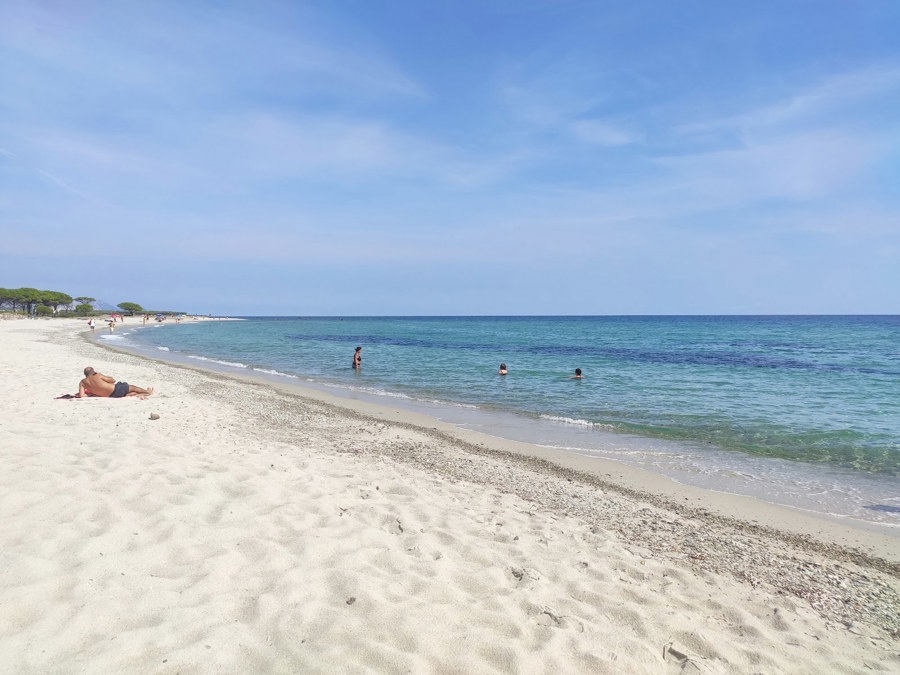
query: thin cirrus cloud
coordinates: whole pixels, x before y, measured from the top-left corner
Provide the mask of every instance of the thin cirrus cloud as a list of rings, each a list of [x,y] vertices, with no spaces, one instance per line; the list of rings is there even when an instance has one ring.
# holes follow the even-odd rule
[[[685,199],[703,200],[705,207],[698,203],[693,206],[703,211],[713,207],[748,205],[761,201],[776,199],[793,200],[809,200],[825,198],[854,180],[869,164],[871,153],[868,139],[831,133],[816,133],[774,142],[750,144],[738,149],[655,159],[679,186]]]
[[[879,117],[879,102],[889,103],[900,91],[900,65],[881,65],[831,74],[818,81],[799,85],[787,91],[781,90],[781,96],[749,107],[739,113],[711,119],[689,121],[673,126],[673,132],[688,137],[718,131],[728,131],[743,134],[790,132],[797,126],[838,124],[851,125],[861,118],[866,122],[872,117]],[[888,117],[882,124],[895,128],[894,122]],[[849,117],[846,112],[855,110],[855,114]]]
[[[890,115],[884,115],[882,106],[900,93],[900,67],[875,67],[840,73],[784,93],[780,98],[761,102],[737,114],[678,124],[673,127],[673,137],[684,139],[686,149],[699,137],[726,133],[716,147],[659,157],[654,162],[668,170],[686,190],[685,195],[703,195],[714,204],[749,205],[774,199],[812,203],[814,207],[826,206],[832,209],[837,200],[849,200],[860,189],[877,189],[877,174],[900,159],[900,127]],[[895,209],[897,205],[885,201],[885,208]]]
[[[51,186],[68,192],[113,200],[127,192],[128,182],[140,180],[146,187],[181,192],[194,188],[209,192],[251,187],[254,183],[312,177],[316,180],[356,181],[366,176],[421,171],[449,151],[434,142],[397,129],[381,115],[355,111],[356,106],[422,99],[425,91],[392,62],[376,44],[344,43],[338,31],[328,29],[313,13],[281,7],[273,14],[229,10],[209,14],[164,4],[143,18],[137,31],[125,4],[104,15],[69,11],[66,16],[25,5],[5,10],[15,35],[30,34],[33,39],[12,41],[24,65],[9,95],[8,128],[20,157],[17,163],[37,176],[52,175]],[[319,113],[302,111],[302,101],[330,101]],[[64,93],[78,91],[71,101],[59,100]],[[275,24],[282,19],[291,22],[289,31]],[[69,115],[51,113],[65,105]],[[63,87],[48,86],[48,76]],[[113,25],[128,26],[123,31],[110,30]]]
[[[572,123],[571,128],[576,138],[587,143],[603,146],[619,146],[628,145],[639,141],[640,137],[615,124],[601,120],[591,119],[593,120],[579,120]]]

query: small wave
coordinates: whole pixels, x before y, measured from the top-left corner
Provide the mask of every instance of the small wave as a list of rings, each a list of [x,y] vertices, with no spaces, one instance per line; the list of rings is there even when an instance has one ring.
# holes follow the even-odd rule
[[[294,379],[298,379],[297,375],[290,374],[279,371],[278,370],[261,368],[257,367],[253,367],[252,370],[258,372],[265,374]]]
[[[457,408],[477,410],[481,407],[474,404],[463,403],[455,401],[448,401],[441,399],[425,399],[426,402],[433,404]]]
[[[542,414],[539,418],[566,424],[590,427],[594,427],[593,423],[586,420],[566,417]]]
[[[167,352],[171,351],[168,347],[162,346],[158,346],[157,348],[158,350]]]
[[[124,340],[124,336],[120,335],[101,335],[100,334],[99,339],[105,340],[120,341]]]
[[[413,400],[412,397],[402,393],[396,392],[389,392],[389,391],[357,387],[349,387],[350,389],[367,392],[366,393],[383,397],[400,399]]]
[[[186,358],[188,358],[196,360],[209,362],[232,367],[239,368],[248,368],[247,364],[226,361],[214,359],[206,357],[190,355]]]
[[[567,425],[578,426],[594,429],[599,429],[607,431],[619,431],[614,425],[591,422],[587,420],[553,415],[541,414],[538,418]]]
[[[482,407],[476,404],[468,403],[445,399],[424,397],[406,396],[411,400],[415,400],[427,404],[451,408],[455,408],[473,410],[480,410]]]

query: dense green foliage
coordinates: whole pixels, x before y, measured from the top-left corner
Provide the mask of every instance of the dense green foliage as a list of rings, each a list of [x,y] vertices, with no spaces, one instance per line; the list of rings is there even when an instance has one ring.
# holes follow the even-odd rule
[[[27,314],[54,315],[70,313],[75,304],[74,313],[85,316],[94,311],[93,303],[97,300],[87,296],[80,296],[75,298],[63,292],[26,287],[17,289],[0,288],[0,310],[10,310]],[[123,303],[118,306],[129,313],[144,311],[135,303]]]
[[[74,297],[62,292],[25,287],[16,289],[0,288],[0,311],[11,311],[15,313],[32,314],[45,316],[56,315],[69,316],[73,315],[84,316],[105,310],[95,310],[94,305],[97,299],[87,296]],[[117,305],[123,312],[130,315],[146,312],[141,305],[133,302],[122,302]]]
[[[38,307],[47,307],[51,313],[58,313],[62,309],[67,309],[73,304],[73,299],[70,295],[57,291],[41,290],[26,287],[15,289],[0,288],[0,309],[11,309],[15,312],[19,311],[30,313]]]
[[[123,302],[116,305],[121,309],[131,315],[135,313],[142,312],[144,311],[140,304],[130,302]]]

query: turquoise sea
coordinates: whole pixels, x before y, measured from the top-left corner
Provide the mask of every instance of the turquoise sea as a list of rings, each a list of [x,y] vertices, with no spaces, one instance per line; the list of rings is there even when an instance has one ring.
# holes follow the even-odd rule
[[[799,316],[629,317],[247,317],[244,321],[168,322],[143,327],[130,323],[113,335],[100,335],[138,352],[223,370],[242,370],[326,389],[348,397],[378,399],[498,436],[612,458],[666,474],[677,480],[838,515],[900,525],[900,316]],[[363,346],[361,371],[350,368],[356,345]],[[501,361],[510,369],[506,377],[496,374]],[[584,379],[571,379],[576,366],[584,372]]]

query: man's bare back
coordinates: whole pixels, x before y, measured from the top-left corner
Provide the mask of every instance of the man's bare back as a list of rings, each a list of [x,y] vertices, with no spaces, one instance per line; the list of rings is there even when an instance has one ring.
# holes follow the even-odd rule
[[[154,392],[153,388],[146,389],[122,382],[118,382],[113,378],[97,372],[91,367],[86,367],[84,371],[85,376],[79,384],[78,398],[88,396],[117,398],[129,396],[149,396]]]

